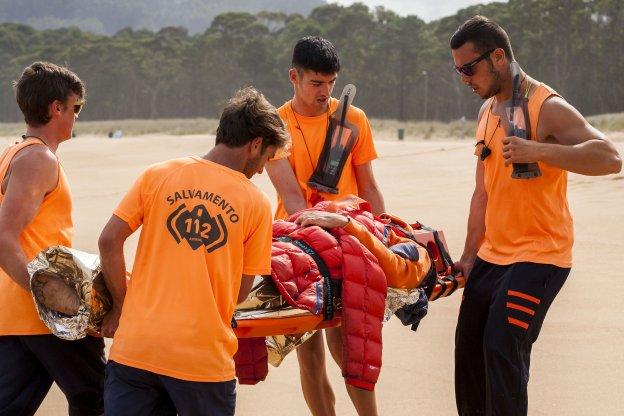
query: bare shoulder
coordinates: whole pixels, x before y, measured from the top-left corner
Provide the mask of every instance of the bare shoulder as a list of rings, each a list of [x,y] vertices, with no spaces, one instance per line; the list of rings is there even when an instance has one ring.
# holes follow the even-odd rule
[[[557,95],[552,96],[547,98],[542,105],[540,115],[543,116],[556,116],[560,114],[567,115],[573,113],[577,115],[582,119],[582,115],[569,103],[563,98]]]
[[[569,126],[571,123],[575,125],[584,125],[588,123],[580,112],[563,98],[559,96],[552,96],[547,98],[542,105],[540,112],[540,124],[544,120],[554,125],[558,125]]]
[[[13,167],[22,166],[28,166],[34,170],[40,167],[43,171],[50,169],[56,170],[58,164],[58,160],[54,153],[46,146],[42,145],[31,145],[21,150],[16,154],[11,163]]]
[[[38,183],[43,187],[50,189],[54,188],[58,180],[58,160],[54,154],[46,146],[40,145],[33,145],[25,148],[17,153],[11,163],[11,180],[17,180],[23,183]]]
[[[559,96],[552,96],[545,100],[540,110],[538,126],[538,137],[546,141],[554,141],[563,144],[576,144],[592,138],[604,138],[604,135],[599,131],[591,126],[580,112],[563,98]]]

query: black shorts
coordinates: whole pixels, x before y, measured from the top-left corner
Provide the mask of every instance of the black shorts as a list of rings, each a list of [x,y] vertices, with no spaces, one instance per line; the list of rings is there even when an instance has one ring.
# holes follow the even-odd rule
[[[103,339],[88,336],[84,339],[73,341],[62,340],[52,335],[29,335],[27,336],[0,336],[0,416],[23,416],[34,415],[47,394],[53,382],[56,382],[68,400],[68,415],[73,416],[103,415],[103,397],[105,362]]]
[[[106,370],[105,397],[105,414],[112,416],[174,416],[178,414],[182,416],[208,415],[213,416],[234,416],[236,396],[236,380],[220,382],[196,382],[182,380],[109,361]]]

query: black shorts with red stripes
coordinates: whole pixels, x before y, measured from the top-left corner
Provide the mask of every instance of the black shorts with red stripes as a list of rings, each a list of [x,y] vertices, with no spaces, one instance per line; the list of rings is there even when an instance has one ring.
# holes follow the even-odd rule
[[[455,366],[455,382],[457,407],[460,415],[527,415],[527,390],[531,348],[538,336],[547,312],[570,272],[570,268],[561,268],[553,265],[522,262],[506,265],[496,265],[478,258],[466,283],[456,331]]]

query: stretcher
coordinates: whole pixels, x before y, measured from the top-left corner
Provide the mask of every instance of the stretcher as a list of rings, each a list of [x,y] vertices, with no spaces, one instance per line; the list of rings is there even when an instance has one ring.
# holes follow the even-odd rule
[[[294,308],[282,302],[272,308],[252,309],[246,309],[243,303],[237,310],[233,320],[234,331],[238,338],[250,338],[292,334],[299,334],[321,329],[340,326],[341,322],[341,311],[338,302],[335,302],[336,310],[332,319],[325,320],[323,314],[313,314],[305,310]],[[451,295],[458,289],[465,286],[465,277],[453,273],[452,265],[443,232],[430,229],[418,223],[412,225],[414,238],[422,245],[426,247],[433,261],[436,275],[435,282],[429,290],[428,296],[429,302]],[[279,297],[279,294],[275,288],[273,293],[266,294],[266,289],[264,295]],[[254,296],[258,287],[255,283],[250,296]],[[259,280],[258,285],[267,283]],[[269,287],[269,291],[274,289]]]

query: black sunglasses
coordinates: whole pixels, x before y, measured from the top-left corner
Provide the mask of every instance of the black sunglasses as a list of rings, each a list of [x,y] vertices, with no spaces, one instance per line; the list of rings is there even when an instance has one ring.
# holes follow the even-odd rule
[[[461,75],[469,76],[473,76],[475,72],[474,68],[476,64],[485,59],[493,52],[497,49],[495,48],[486,52],[470,62],[458,67],[454,66],[456,72]]]
[[[85,101],[83,100],[74,104],[73,109],[75,115],[79,115],[85,103]]]

